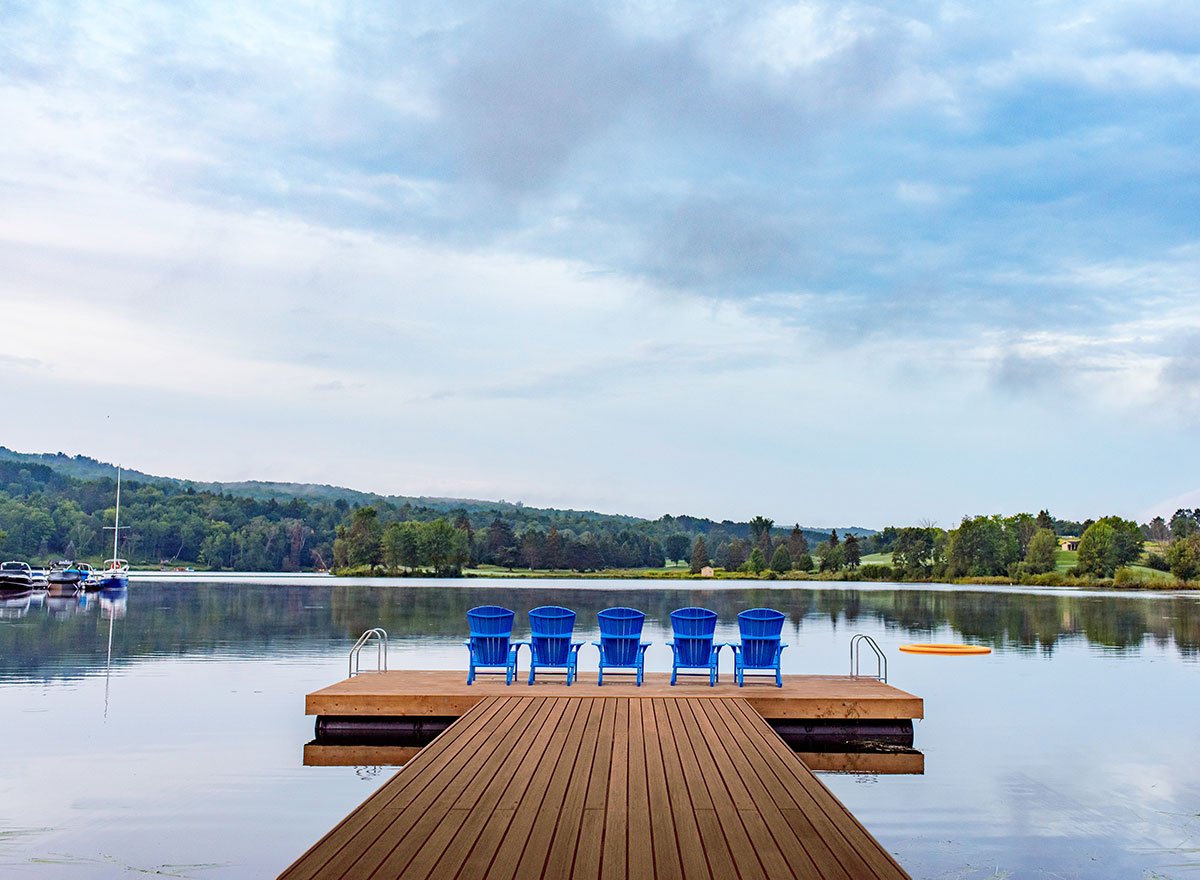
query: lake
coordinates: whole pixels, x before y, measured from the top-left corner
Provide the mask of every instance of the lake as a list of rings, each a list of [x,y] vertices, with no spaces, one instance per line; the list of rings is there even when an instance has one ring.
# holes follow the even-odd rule
[[[794,589],[791,583],[726,581],[687,591],[662,581],[468,580],[349,581],[321,578],[225,576],[178,581],[134,579],[125,601],[69,600],[0,609],[0,876],[103,878],[141,874],[192,878],[262,878],[277,874],[393,773],[393,768],[303,767],[302,746],[313,737],[313,719],[304,715],[304,694],[346,676],[348,650],[361,631],[382,625],[391,636],[390,667],[464,669],[465,611],[476,604],[501,604],[523,613],[538,604],[563,604],[578,610],[580,637],[594,639],[596,610],[628,604],[648,612],[649,670],[669,671],[668,613],[683,605],[702,604],[720,613],[722,640],[735,638],[737,611],[762,604],[786,612],[784,673],[847,673],[849,638],[858,631],[872,635],[888,654],[890,683],[924,697],[927,718],[916,723],[915,746],[926,755],[924,776],[821,775],[823,780],[915,878],[1163,878],[1200,877],[1200,596],[893,585]],[[981,657],[930,657],[897,652],[906,641],[965,641],[990,645],[995,653]],[[595,674],[595,648],[581,652],[581,674]]]

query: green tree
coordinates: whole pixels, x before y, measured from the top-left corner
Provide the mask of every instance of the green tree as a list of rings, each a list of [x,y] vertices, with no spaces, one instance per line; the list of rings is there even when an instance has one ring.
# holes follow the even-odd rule
[[[794,560],[795,569],[802,572],[811,572],[814,566],[814,561],[811,553],[805,552]]]
[[[372,568],[382,563],[382,529],[376,508],[372,506],[364,506],[355,510],[345,536],[347,564],[352,567],[365,566]]]
[[[935,563],[935,539],[934,530],[929,527],[904,527],[898,530],[892,549],[894,570],[898,576],[905,580],[919,580],[930,575]]]
[[[951,577],[973,577],[1003,575],[1007,573],[1010,565],[1018,560],[1016,536],[1010,530],[1006,531],[1004,522],[999,516],[978,516],[973,518],[964,517],[959,527],[951,532],[946,554],[947,574]]]
[[[1143,544],[1141,529],[1135,522],[1110,515],[1090,524],[1081,537],[1079,548],[1077,569],[1080,573],[1100,578],[1112,578],[1116,569],[1133,563],[1140,557]]]
[[[545,537],[542,550],[542,566],[548,569],[555,570],[562,567],[562,538],[556,526],[551,526]]]
[[[1193,533],[1185,537],[1174,539],[1168,549],[1166,558],[1172,574],[1181,581],[1188,581],[1196,579],[1200,574],[1200,533]]]
[[[1039,528],[1030,539],[1024,558],[1024,571],[1032,574],[1047,573],[1055,570],[1058,547],[1058,541],[1052,529]]]
[[[770,567],[773,571],[780,573],[784,573],[793,569],[793,560],[786,544],[781,543],[775,550],[771,558]]]
[[[794,562],[798,561],[803,556],[809,554],[809,545],[803,531],[796,523],[788,538],[788,548]]]
[[[682,561],[688,558],[689,551],[693,548],[693,541],[684,533],[673,533],[665,539],[663,545],[666,559],[671,562]]]
[[[1185,538],[1200,532],[1200,509],[1194,510],[1180,509],[1175,512],[1170,522],[1171,539]]]
[[[756,574],[761,572],[766,566],[766,564],[763,553],[760,547],[755,546],[744,564],[745,570]]]
[[[1170,540],[1171,535],[1170,528],[1162,516],[1156,516],[1147,525],[1146,530],[1148,535],[1151,540],[1159,542],[1165,542]]]
[[[861,550],[858,538],[853,534],[848,534],[843,542],[843,553],[846,565],[851,568],[855,568],[859,566],[861,562]]]
[[[717,556],[718,563],[728,571],[738,570],[748,559],[750,552],[750,545],[745,539],[734,538],[718,549]]]
[[[690,561],[690,572],[693,574],[699,574],[703,568],[709,564],[708,552],[703,535],[698,535],[693,543]]]
[[[1035,519],[1035,524],[1038,530],[1046,529],[1054,533],[1054,520],[1046,509],[1042,509],[1037,515]]]
[[[828,571],[839,571],[845,564],[845,558],[844,549],[841,544],[833,544],[831,540],[819,544],[816,549],[816,553],[819,570],[823,572]]]
[[[751,540],[753,544],[760,544],[763,536],[769,534],[775,522],[771,519],[758,515],[749,520],[749,526],[751,534]]]
[[[1120,565],[1117,536],[1112,524],[1100,520],[1089,526],[1081,538],[1078,550],[1078,560],[1077,567],[1080,573],[1099,578],[1111,578]]]
[[[765,560],[770,558],[773,545],[771,531],[774,525],[774,520],[761,516],[756,516],[749,521],[752,544],[760,549]]]
[[[458,574],[469,558],[469,545],[466,531],[455,528],[446,518],[438,518],[432,522],[423,524],[420,543],[422,556],[438,575]]]
[[[391,523],[385,528],[382,539],[384,563],[389,570],[403,569],[408,570],[416,568],[420,561],[420,552],[419,523],[411,521],[400,523]]]
[[[1027,551],[1029,543],[1039,527],[1035,518],[1027,513],[1020,513],[1008,518],[1004,522],[1005,528],[1015,535],[1017,546],[1017,557],[1023,559]]]
[[[512,526],[497,515],[489,526],[486,534],[485,543],[484,561],[511,569],[520,564],[520,543],[514,533]]]

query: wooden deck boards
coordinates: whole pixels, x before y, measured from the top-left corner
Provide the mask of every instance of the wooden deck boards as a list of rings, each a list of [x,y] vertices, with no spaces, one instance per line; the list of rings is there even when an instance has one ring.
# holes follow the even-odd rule
[[[890,880],[908,875],[778,737],[748,700],[733,696],[718,700],[700,697],[611,695],[606,686],[600,694],[547,695],[526,687],[484,697],[280,876],[286,880],[326,880],[330,878],[558,878],[674,880],[678,878],[837,878],[841,880]]]
[[[460,716],[490,696],[603,697],[617,696],[640,699],[707,699],[735,697],[746,701],[762,717],[776,719],[922,719],[924,701],[919,697],[874,679],[857,679],[844,676],[786,675],[782,689],[760,680],[740,688],[727,679],[710,688],[705,680],[683,679],[673,688],[666,673],[647,673],[642,688],[615,676],[599,687],[593,677],[581,678],[568,688],[560,679],[547,678],[531,686],[522,681],[506,687],[502,678],[481,678],[468,687],[462,672],[413,670],[361,674],[306,695],[306,713],[311,715]]]

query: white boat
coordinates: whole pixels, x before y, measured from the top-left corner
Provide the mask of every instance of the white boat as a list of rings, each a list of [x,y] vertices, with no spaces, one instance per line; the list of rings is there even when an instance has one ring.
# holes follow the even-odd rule
[[[26,563],[17,561],[10,561],[0,564],[0,597],[7,598],[16,598],[27,597],[33,592],[33,580],[30,566]]]
[[[104,563],[103,569],[95,574],[99,589],[107,591],[114,591],[126,589],[128,585],[129,562],[118,557],[118,546],[120,526],[119,519],[120,503],[121,469],[118,465],[115,514],[113,556]]]

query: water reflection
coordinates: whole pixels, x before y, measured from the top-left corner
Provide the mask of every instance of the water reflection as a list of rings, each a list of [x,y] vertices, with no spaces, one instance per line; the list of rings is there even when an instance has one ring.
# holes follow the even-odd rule
[[[1063,640],[1083,638],[1093,646],[1137,652],[1148,642],[1175,647],[1187,657],[1200,657],[1200,604],[1195,596],[1099,595],[935,591],[931,590],[761,589],[695,591],[630,589],[623,582],[611,581],[611,589],[553,587],[548,589],[472,580],[446,586],[311,586],[211,583],[136,583],[129,594],[48,595],[39,605],[27,598],[0,603],[0,677],[63,674],[62,657],[93,654],[95,626],[88,613],[97,607],[102,618],[130,616],[117,642],[117,654],[128,661],[147,656],[226,651],[258,653],[280,642],[320,649],[334,641],[354,639],[366,629],[382,625],[397,640],[451,641],[462,636],[466,610],[478,604],[501,604],[518,610],[518,638],[528,609],[550,601],[566,605],[578,611],[581,630],[594,626],[596,612],[612,605],[630,605],[647,611],[649,625],[663,627],[673,609],[690,603],[711,607],[728,626],[740,610],[764,604],[781,609],[797,630],[825,619],[831,627],[851,630],[869,624],[921,641],[939,632],[1002,650],[1053,653]]]
[[[647,611],[660,669],[669,668],[669,652],[660,645],[670,610],[685,604],[707,604],[729,626],[739,610],[757,605],[776,606],[789,615],[789,671],[845,673],[849,635],[868,631],[888,650],[892,683],[925,698],[927,718],[916,726],[916,747],[926,754],[925,775],[869,777],[860,757],[822,758],[849,774],[823,779],[916,878],[1193,876],[1200,867],[1200,767],[1194,759],[1200,703],[1192,698],[1200,668],[1200,596],[928,589],[764,589],[757,585],[690,591],[645,584],[483,581],[336,585],[135,581],[124,596],[46,596],[0,620],[0,748],[21,759],[0,763],[0,827],[29,833],[0,833],[0,876],[112,877],[114,858],[148,872],[210,878],[274,876],[390,775],[382,754],[360,754],[351,767],[298,767],[298,748],[312,738],[313,720],[303,715],[303,695],[345,676],[347,650],[361,631],[381,625],[393,636],[394,665],[463,669],[465,610],[494,602],[516,609],[522,626],[529,607],[557,602],[577,609],[580,629],[594,628],[596,610],[625,603]],[[960,640],[988,643],[996,652],[987,658],[933,658],[896,654],[899,642]]]

